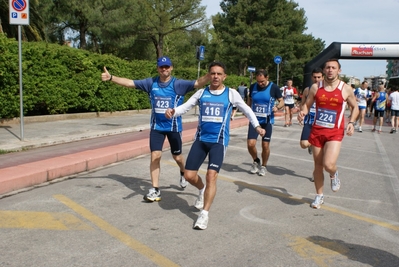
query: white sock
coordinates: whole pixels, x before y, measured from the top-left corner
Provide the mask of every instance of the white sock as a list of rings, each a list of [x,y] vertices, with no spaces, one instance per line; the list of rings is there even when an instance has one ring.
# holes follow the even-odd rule
[[[209,211],[203,210],[201,212],[202,215],[208,216]]]
[[[199,194],[203,195],[206,187],[205,185],[204,188],[200,190],[199,189]]]

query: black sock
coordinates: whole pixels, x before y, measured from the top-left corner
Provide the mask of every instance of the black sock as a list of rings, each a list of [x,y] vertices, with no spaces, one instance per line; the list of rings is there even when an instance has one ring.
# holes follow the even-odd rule
[[[253,161],[255,162],[259,164],[260,164],[260,160],[261,159],[257,158]]]
[[[154,187],[154,188],[156,191],[157,193],[159,190],[159,188],[158,187]]]
[[[184,172],[180,172],[181,176],[184,176]]]

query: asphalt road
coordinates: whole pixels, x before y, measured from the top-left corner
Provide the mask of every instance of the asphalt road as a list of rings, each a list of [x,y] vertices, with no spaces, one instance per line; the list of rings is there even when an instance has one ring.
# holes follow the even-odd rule
[[[325,203],[320,210],[310,209],[309,204],[315,196],[314,184],[310,181],[313,166],[312,157],[299,147],[300,125],[283,128],[281,122],[277,122],[273,132],[268,170],[266,177],[248,174],[251,160],[246,148],[246,127],[236,129],[231,132],[232,136],[223,167],[218,178],[218,191],[210,212],[208,230],[201,231],[191,229],[199,213],[193,206],[198,191],[190,185],[184,190],[178,187],[179,171],[168,150],[163,153],[160,184],[163,200],[157,203],[146,203],[142,199],[150,187],[149,170],[149,156],[147,155],[62,179],[57,182],[40,186],[31,190],[0,199],[0,266],[213,266],[382,266],[399,267],[399,228],[398,135],[386,133],[379,134],[364,130],[351,137],[345,137],[338,162],[342,189],[336,193],[332,193],[326,177],[325,192]],[[199,171],[203,177],[207,168],[204,164]],[[191,144],[186,144],[183,151],[186,156]]]

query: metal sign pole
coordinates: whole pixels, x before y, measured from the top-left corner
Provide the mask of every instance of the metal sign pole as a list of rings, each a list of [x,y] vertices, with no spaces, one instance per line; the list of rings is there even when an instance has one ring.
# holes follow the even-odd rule
[[[282,61],[282,57],[278,55],[274,57],[274,62],[277,66],[277,76],[276,74],[277,78],[276,76],[277,80],[277,84],[279,87],[279,66]]]
[[[197,80],[199,79],[200,75],[200,59],[198,62],[198,67]],[[195,105],[195,111],[194,115],[197,115],[197,106],[199,105]]]
[[[19,79],[20,103],[20,140],[23,141],[24,141],[24,123],[23,104],[23,91],[22,72],[22,53],[21,34],[21,25],[18,25],[18,29],[19,49]]]
[[[277,64],[277,84],[279,87],[279,64]]]
[[[24,124],[23,103],[23,99],[22,66],[22,41],[21,32],[22,30],[21,25],[30,25],[29,4],[29,0],[9,0],[9,19],[10,25],[18,25],[18,36],[19,52],[18,50],[19,56],[19,80],[20,102],[20,140],[24,142]]]

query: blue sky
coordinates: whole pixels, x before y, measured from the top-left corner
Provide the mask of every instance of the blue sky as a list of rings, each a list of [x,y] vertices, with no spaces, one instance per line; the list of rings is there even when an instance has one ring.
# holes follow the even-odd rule
[[[307,33],[311,34],[316,38],[324,40],[327,48],[333,42],[378,43],[391,42],[395,42],[399,43],[399,33],[396,29],[396,18],[399,14],[399,0],[385,0],[381,1],[371,0],[354,1],[342,0],[296,0],[300,7],[305,9],[307,20]],[[342,67],[342,74],[349,76],[355,76],[361,80],[366,76],[376,76],[385,74],[387,62],[384,60],[340,60]],[[202,5],[207,6],[206,11],[208,17],[221,11],[219,4],[220,0],[202,0]]]

